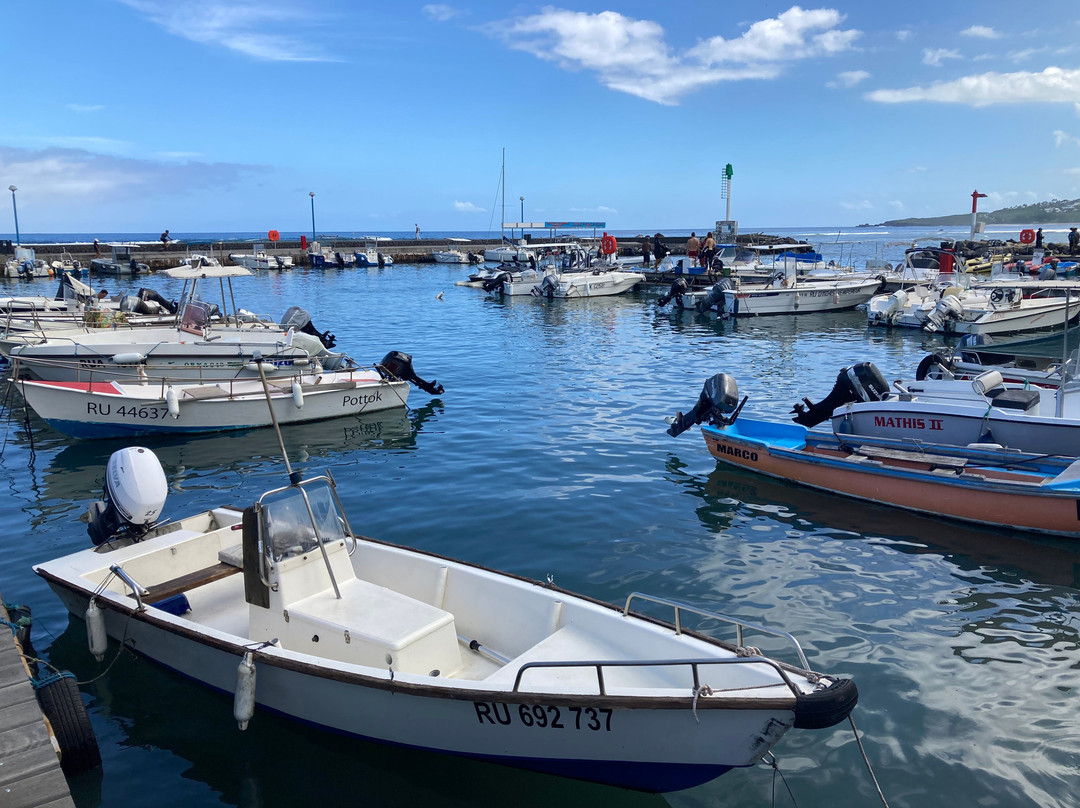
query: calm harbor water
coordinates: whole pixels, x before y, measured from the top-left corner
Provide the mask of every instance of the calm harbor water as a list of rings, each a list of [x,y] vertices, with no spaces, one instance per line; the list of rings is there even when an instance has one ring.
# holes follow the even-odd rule
[[[1080,579],[1080,545],[964,526],[832,497],[716,465],[695,429],[674,440],[665,434],[664,416],[692,405],[707,375],[733,372],[753,414],[782,420],[796,399],[825,395],[841,366],[869,358],[890,378],[910,376],[935,337],[868,330],[861,312],[731,322],[655,309],[656,289],[589,301],[498,300],[456,285],[465,267],[401,265],[382,270],[296,271],[238,281],[238,303],[278,318],[290,304],[301,304],[360,362],[375,362],[392,348],[412,353],[418,373],[447,387],[436,400],[414,389],[409,413],[288,427],[284,438],[293,464],[309,472],[332,468],[354,527],[365,533],[540,579],[615,603],[636,590],[694,602],[795,633],[816,669],[854,676],[862,694],[854,718],[890,805],[1057,806],[1071,804],[1080,770],[1080,719],[1076,718]],[[92,682],[83,687],[104,758],[103,769],[72,782],[79,808],[120,805],[153,806],[440,805],[758,806],[771,804],[773,773],[765,766],[736,771],[700,788],[660,798],[475,762],[349,740],[259,713],[245,734],[234,727],[231,700],[124,653],[106,674],[86,651],[85,632],[30,569],[33,563],[89,546],[79,515],[101,491],[105,462],[122,443],[68,440],[31,416],[32,445],[18,405],[5,420],[1,465],[9,492],[0,520],[6,540],[0,594],[33,607],[38,654]],[[146,443],[159,455],[171,486],[165,515],[179,516],[224,503],[244,505],[285,478],[275,437],[267,429],[238,434]],[[849,726],[821,732],[791,732],[774,751],[799,806],[868,806],[877,802]],[[901,237],[877,231],[857,252],[874,256]],[[180,289],[165,278],[132,281],[173,296]],[[52,283],[11,281],[3,290],[24,291]],[[792,804],[778,780],[776,805]]]

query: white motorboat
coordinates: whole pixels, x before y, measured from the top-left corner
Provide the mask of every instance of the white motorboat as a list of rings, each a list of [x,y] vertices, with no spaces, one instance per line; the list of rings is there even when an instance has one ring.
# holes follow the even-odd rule
[[[28,278],[51,277],[54,273],[50,266],[42,259],[36,257],[35,252],[32,248],[19,246],[15,248],[15,254],[13,258],[7,260],[4,265],[4,273],[6,277]]]
[[[844,278],[837,280],[820,280],[800,278],[789,272],[778,272],[768,284],[748,284],[735,277],[723,278],[708,290],[694,290],[681,278],[676,278],[670,290],[657,301],[661,306],[673,301],[677,308],[693,309],[699,312],[714,310],[725,316],[748,316],[836,311],[853,308],[870,300],[881,285],[881,278],[871,277]]]
[[[260,354],[279,371],[290,373],[320,363],[324,370],[337,370],[345,355],[329,353],[334,344],[333,335],[316,331],[305,311],[292,306],[280,323],[240,313],[229,314],[229,303],[233,298],[231,278],[252,274],[240,266],[223,267],[181,267],[161,271],[165,276],[186,281],[180,304],[178,325],[130,329],[106,329],[89,333],[51,336],[10,349],[11,358],[18,361],[19,367],[35,378],[57,381],[108,381],[126,378],[137,381],[144,377],[199,381],[257,374],[256,354]],[[220,308],[200,299],[200,283],[208,279],[227,281]]]
[[[355,263],[358,268],[367,268],[392,266],[394,263],[392,256],[387,253],[380,252],[375,247],[367,247],[361,251],[355,251],[353,255]]]
[[[96,257],[91,260],[91,269],[98,274],[122,276],[133,275],[150,272],[147,264],[139,262],[134,256],[130,245],[112,244],[111,249],[111,255],[107,257]]]
[[[817,404],[805,399],[793,408],[793,421],[810,428],[830,418],[835,435],[906,440],[925,445],[967,446],[992,444],[1028,453],[1080,457],[1080,405],[1076,400],[1076,384],[1064,389],[1044,389],[1004,383],[1001,371],[988,369],[973,380],[929,378],[912,382],[896,381],[891,390],[877,367],[867,361],[841,370],[831,393]]]
[[[263,244],[253,244],[253,253],[229,253],[229,259],[236,265],[252,270],[287,270],[293,268],[292,256],[267,253]]]
[[[456,249],[447,249],[445,250],[434,250],[432,253],[433,258],[436,263],[440,263],[479,264],[484,262],[484,255],[471,252],[466,252]]]
[[[872,326],[918,328],[925,331],[961,334],[1002,334],[1060,327],[1080,311],[1080,284],[1074,281],[1049,281],[1000,279],[983,282],[967,288],[961,285],[917,286],[874,297],[867,305],[868,324]]]
[[[531,291],[532,295],[541,298],[555,298],[570,299],[618,295],[629,291],[645,280],[645,276],[639,272],[615,269],[599,269],[575,272],[566,272],[547,274]]]
[[[196,682],[234,696],[232,711],[241,729],[262,720],[256,707],[332,732],[413,748],[466,756],[654,793],[688,788],[762,759],[790,728],[830,728],[848,717],[859,696],[852,681],[812,671],[797,641],[787,634],[669,600],[632,593],[621,608],[570,593],[556,586],[353,534],[329,473],[303,481],[293,472],[288,486],[269,491],[245,509],[228,505],[158,525],[168,486],[154,455],[148,449],[130,448],[112,455],[106,473],[106,501],[92,504],[88,517],[94,547],[34,566],[72,614],[86,619],[92,653],[101,661],[127,647]],[[764,654],[748,643],[762,635],[783,638],[792,664]],[[736,640],[729,643],[692,629],[703,618]],[[660,608],[673,622],[655,619]],[[168,702],[157,703],[167,721]]]
[[[291,424],[406,407],[410,380],[433,394],[442,394],[443,386],[423,381],[415,375],[409,355],[391,351],[375,368],[348,367],[338,371],[312,371],[289,378],[276,372],[266,384],[259,378],[230,379],[203,383],[174,383],[164,380],[124,383],[116,381],[85,382],[20,380],[17,388],[35,412],[57,430],[78,438],[107,438],[211,432],[267,426],[271,424],[270,404],[278,424]]]

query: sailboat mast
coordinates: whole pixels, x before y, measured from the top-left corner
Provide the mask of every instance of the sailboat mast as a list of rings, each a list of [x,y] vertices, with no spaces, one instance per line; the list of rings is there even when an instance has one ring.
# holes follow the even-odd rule
[[[500,232],[501,235],[504,239],[505,211],[505,147],[503,147],[502,152],[501,185],[501,209]]]

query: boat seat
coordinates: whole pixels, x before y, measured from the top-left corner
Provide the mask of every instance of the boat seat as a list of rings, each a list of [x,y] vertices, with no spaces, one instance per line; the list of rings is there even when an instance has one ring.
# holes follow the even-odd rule
[[[986,395],[991,401],[995,407],[1014,410],[1025,411],[1036,409],[1040,401],[1040,392],[1036,389],[1013,389],[999,388],[988,391]]]
[[[485,683],[512,687],[521,666],[526,663],[580,660],[616,660],[629,658],[626,653],[603,642],[597,637],[581,630],[572,625],[567,625],[555,631],[514,658],[484,679]],[[566,692],[597,693],[599,686],[595,667],[584,666],[560,668],[539,668],[528,671],[522,676],[521,689],[528,691],[540,691],[553,688]]]
[[[339,661],[385,669],[391,666],[396,672],[446,676],[461,668],[461,658],[453,615],[442,609],[392,590],[358,578],[338,582],[342,598],[336,598],[330,588],[288,605],[280,631],[281,644],[289,649]]]

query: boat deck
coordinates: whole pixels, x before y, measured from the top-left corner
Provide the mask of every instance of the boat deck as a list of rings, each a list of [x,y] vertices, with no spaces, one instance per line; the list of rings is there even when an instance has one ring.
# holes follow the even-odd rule
[[[0,626],[6,637],[0,640],[0,764],[0,802],[6,808],[75,808],[71,796],[41,710],[16,641],[5,626]],[[7,610],[0,604],[0,619],[9,620]]]

